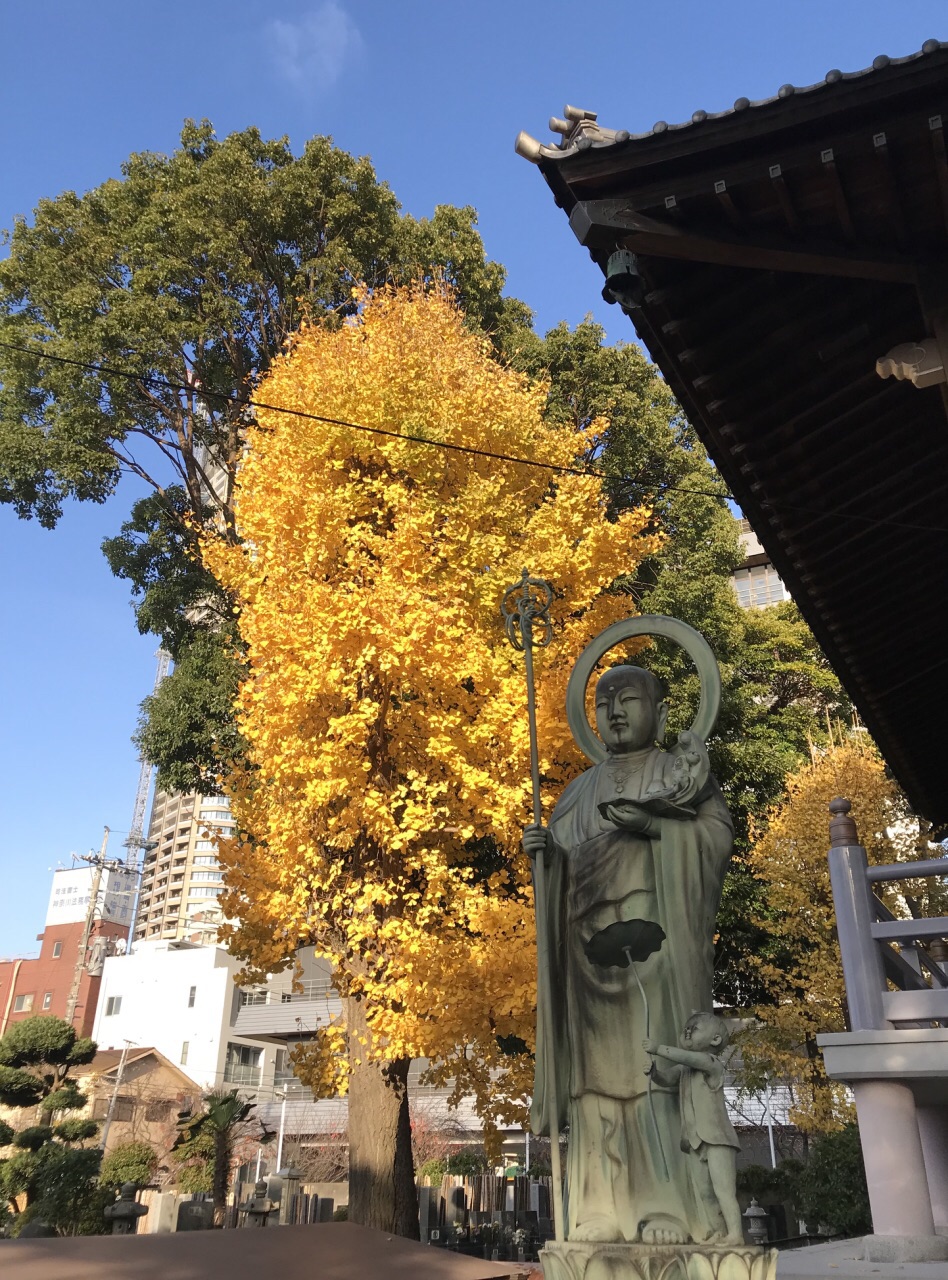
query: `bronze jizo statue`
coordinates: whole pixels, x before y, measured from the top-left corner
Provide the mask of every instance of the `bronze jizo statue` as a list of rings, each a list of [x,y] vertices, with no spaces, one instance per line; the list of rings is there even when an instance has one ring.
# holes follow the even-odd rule
[[[566,787],[546,827],[534,824],[525,830],[524,845],[531,858],[543,858],[547,885],[544,918],[537,920],[549,966],[549,981],[539,985],[536,1074],[532,1119],[534,1132],[550,1133],[568,1125],[566,1241],[667,1246],[733,1241],[735,1229],[730,1214],[726,1233],[715,1203],[696,1182],[683,1146],[678,1081],[652,1065],[656,1046],[675,1046],[693,1011],[711,1009],[714,925],[734,830],[719,789],[710,772],[705,742],[717,712],[721,684],[711,651],[698,633],[676,620],[651,617],[615,624],[594,641],[576,664],[568,696],[569,722],[579,745],[595,763]],[[637,634],[663,634],[681,643],[693,657],[702,679],[702,703],[694,724],[670,751],[661,746],[668,710],[659,681],[646,670],[624,664],[604,671],[595,688],[596,739],[585,716],[585,690],[594,667],[612,645]],[[550,1098],[556,1097],[558,1115],[551,1117]]]

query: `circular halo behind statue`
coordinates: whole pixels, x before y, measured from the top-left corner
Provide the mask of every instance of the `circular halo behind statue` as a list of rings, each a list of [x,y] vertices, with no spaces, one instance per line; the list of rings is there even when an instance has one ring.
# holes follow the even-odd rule
[[[606,748],[590,726],[586,712],[586,690],[596,665],[609,650],[621,642],[643,635],[662,636],[679,644],[690,656],[698,672],[701,688],[700,703],[691,731],[704,741],[709,737],[719,713],[721,698],[721,677],[714,654],[706,640],[694,629],[680,620],[660,615],[644,615],[618,621],[605,629],[588,644],[576,661],[568,683],[566,698],[567,718],[572,735],[578,747],[591,762],[598,764],[607,757]]]

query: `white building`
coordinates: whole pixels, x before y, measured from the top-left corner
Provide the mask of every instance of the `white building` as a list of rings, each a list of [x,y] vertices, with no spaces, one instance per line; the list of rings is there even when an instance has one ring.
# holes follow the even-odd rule
[[[745,556],[744,563],[731,575],[739,604],[744,608],[760,609],[790,599],[789,593],[747,520],[739,519],[739,537]]]
[[[70,868],[56,870],[53,875],[45,923],[49,927],[84,922],[87,916],[95,873],[95,867],[80,863]],[[130,924],[138,875],[133,867],[102,871],[94,919],[126,926]]]
[[[294,991],[293,969],[274,976],[267,985],[243,990],[234,983],[242,964],[220,946],[161,939],[139,941],[131,954],[106,959],[93,1037],[101,1050],[122,1048],[126,1042],[154,1047],[205,1089],[234,1086],[263,1101],[281,1095],[283,1085],[295,1082],[288,1054],[292,1044],[314,1030],[340,1009],[338,999],[329,990],[328,971],[307,952],[301,953],[302,991]]]

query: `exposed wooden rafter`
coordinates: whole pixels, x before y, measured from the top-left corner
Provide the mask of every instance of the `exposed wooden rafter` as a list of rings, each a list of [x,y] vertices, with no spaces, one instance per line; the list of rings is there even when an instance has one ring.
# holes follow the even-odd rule
[[[667,221],[637,213],[623,200],[593,200],[576,203],[570,216],[570,224],[580,243],[590,247],[610,239],[635,252],[726,266],[865,279],[902,283],[914,283],[916,267],[910,259],[897,256],[846,251],[837,246],[816,246],[811,239],[804,245],[759,233],[742,237],[706,232],[689,225],[674,225]]]

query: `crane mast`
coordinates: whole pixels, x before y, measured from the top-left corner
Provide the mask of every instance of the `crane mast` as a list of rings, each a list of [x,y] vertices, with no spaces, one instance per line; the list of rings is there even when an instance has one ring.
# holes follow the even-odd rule
[[[127,851],[126,862],[131,867],[137,867],[139,853],[145,844],[144,831],[146,811],[154,766],[142,758],[132,820],[127,838],[123,843]],[[171,659],[167,651],[160,647],[156,654],[158,661],[153,691],[153,696],[168,673]]]

